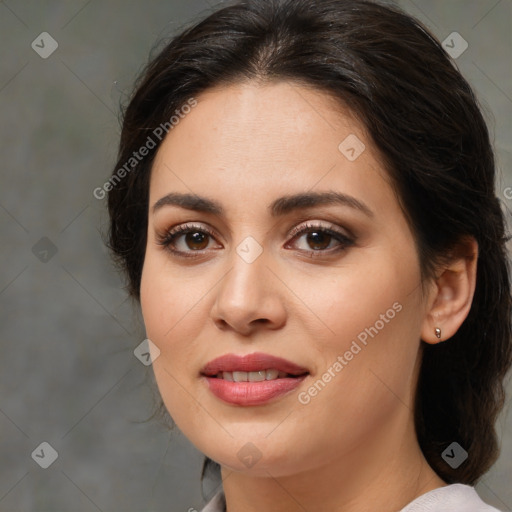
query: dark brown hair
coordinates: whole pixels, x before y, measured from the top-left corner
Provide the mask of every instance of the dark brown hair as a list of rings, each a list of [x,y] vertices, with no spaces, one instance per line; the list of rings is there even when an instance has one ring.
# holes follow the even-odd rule
[[[211,87],[245,81],[289,81],[333,95],[363,123],[378,150],[415,237],[423,279],[431,278],[438,263],[465,237],[474,237],[479,245],[476,289],[469,315],[452,338],[438,345],[422,344],[423,356],[415,402],[415,426],[422,451],[431,466],[445,482],[472,484],[493,465],[499,453],[495,423],[505,401],[504,380],[512,361],[511,334],[511,301],[504,214],[494,191],[495,163],[488,130],[473,91],[439,43],[420,22],[393,6],[362,0],[249,0],[230,3],[172,39],[146,67],[125,110],[118,159],[114,174],[131,158],[160,124],[167,122],[178,108]],[[149,178],[159,143],[112,187],[107,198],[110,217],[109,246],[128,279],[128,292],[138,301],[147,234]],[[440,455],[455,440],[469,453],[468,460],[453,470]],[[217,466],[207,457],[202,472],[210,465]]]

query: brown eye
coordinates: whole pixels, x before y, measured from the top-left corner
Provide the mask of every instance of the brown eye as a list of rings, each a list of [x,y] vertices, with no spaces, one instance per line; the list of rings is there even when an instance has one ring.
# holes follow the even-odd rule
[[[209,235],[199,231],[191,231],[184,234],[184,241],[187,246],[192,249],[200,250],[204,250],[208,245],[208,237]]]
[[[322,254],[329,253],[345,249],[354,243],[354,240],[342,233],[330,228],[320,225],[307,224],[307,225],[294,229],[290,235],[295,240],[299,240],[304,237],[305,243],[305,247],[299,248],[300,251],[309,252],[311,256],[316,255],[321,256]],[[338,243],[332,247],[331,244],[333,241]]]
[[[325,232],[321,231],[313,231],[308,233],[306,238],[307,242],[312,249],[317,250],[323,250],[327,249],[333,237],[329,234]]]
[[[210,238],[214,237],[213,233],[208,229],[191,225],[183,225],[172,229],[163,235],[157,235],[157,243],[162,246],[167,250],[176,255],[186,257],[196,257],[201,255],[204,250],[208,248]]]

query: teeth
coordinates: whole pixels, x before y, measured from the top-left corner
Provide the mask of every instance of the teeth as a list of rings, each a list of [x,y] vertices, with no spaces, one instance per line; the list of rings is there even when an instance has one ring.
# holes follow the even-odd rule
[[[266,370],[266,380],[272,380],[276,379],[279,375],[280,372],[276,369],[270,369]]]
[[[248,372],[238,371],[236,371],[232,373],[234,383],[235,382],[241,382],[248,381]]]
[[[266,380],[266,371],[264,370],[260,370],[262,371],[248,372],[248,380],[251,382],[258,382]]]
[[[284,378],[288,376],[288,374],[284,372],[279,371],[276,369],[269,369],[265,370],[246,372],[242,371],[226,372],[219,372],[216,377],[223,379],[227,381],[236,382],[260,382],[266,380],[274,380],[278,378]]]

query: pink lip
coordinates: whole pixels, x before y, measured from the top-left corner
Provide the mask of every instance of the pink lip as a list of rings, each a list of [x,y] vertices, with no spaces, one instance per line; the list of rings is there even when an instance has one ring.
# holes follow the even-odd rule
[[[230,404],[246,406],[261,405],[276,397],[283,395],[291,391],[300,385],[307,375],[297,377],[280,378],[273,380],[257,382],[233,382],[214,377],[204,377],[211,392],[220,399]]]
[[[201,373],[207,376],[214,376],[223,371],[231,372],[236,371],[259,371],[273,368],[292,375],[301,375],[308,372],[308,369],[301,367],[290,361],[277,357],[268,354],[255,352],[244,356],[240,356],[235,354],[226,354],[215,359],[206,364]]]
[[[281,358],[262,353],[254,353],[244,356],[240,356],[233,354],[229,354],[217,358],[209,362],[203,369],[201,373],[212,393],[220,399],[230,404],[248,406],[261,405],[279,396],[286,394],[299,386],[309,373],[307,369],[299,366],[292,362]],[[268,369],[276,369],[297,377],[278,378],[274,380],[255,382],[234,382],[215,377],[219,372],[248,371],[258,371]]]

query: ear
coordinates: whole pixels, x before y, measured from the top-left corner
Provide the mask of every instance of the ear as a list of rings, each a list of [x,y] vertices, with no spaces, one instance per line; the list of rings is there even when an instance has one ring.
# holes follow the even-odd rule
[[[449,262],[444,264],[440,269],[438,276],[432,284],[432,290],[429,297],[428,305],[421,332],[421,339],[430,344],[436,344],[453,336],[462,324],[470,310],[475,290],[478,254],[478,245],[474,237],[468,237],[459,243],[451,255]],[[436,329],[440,329],[440,337],[436,337]]]

